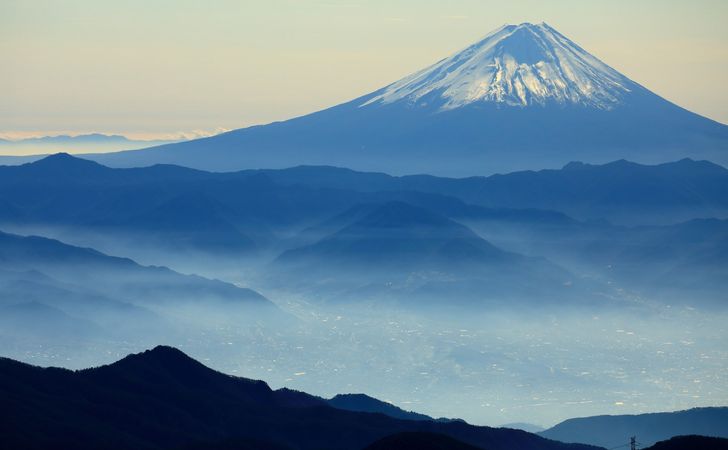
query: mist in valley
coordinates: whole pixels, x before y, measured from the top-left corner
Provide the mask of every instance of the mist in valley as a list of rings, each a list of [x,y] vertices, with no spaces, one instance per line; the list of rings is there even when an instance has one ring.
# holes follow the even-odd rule
[[[475,424],[498,425],[513,422],[527,422],[547,427],[569,417],[682,409],[728,402],[728,337],[720,278],[700,291],[690,287],[712,279],[681,280],[691,288],[664,298],[659,284],[653,284],[681,262],[642,265],[639,277],[623,276],[615,261],[592,249],[614,247],[615,238],[582,223],[576,235],[572,225],[522,226],[484,221],[466,222],[471,232],[412,209],[419,225],[398,225],[405,206],[364,231],[356,214],[337,215],[292,227],[273,245],[236,258],[177,252],[136,239],[103,241],[104,235],[74,228],[28,227],[26,231],[64,240],[35,242],[9,234],[19,248],[32,244],[35,250],[2,266],[4,326],[0,327],[0,354],[34,364],[79,368],[101,365],[158,344],[172,345],[224,373],[267,381],[273,388],[287,387],[328,398],[341,393],[364,393],[434,417],[461,418]],[[481,250],[479,238],[493,244],[498,251],[481,262],[478,251],[465,265],[449,259],[440,242],[454,237]],[[632,252],[646,241],[643,229],[618,228],[619,243]],[[80,251],[76,245],[132,257],[134,261]],[[407,243],[391,255],[376,245],[381,241]],[[48,245],[63,258],[31,258]],[[293,251],[306,256],[292,264],[283,256]],[[376,250],[367,257],[362,252],[368,245]]]

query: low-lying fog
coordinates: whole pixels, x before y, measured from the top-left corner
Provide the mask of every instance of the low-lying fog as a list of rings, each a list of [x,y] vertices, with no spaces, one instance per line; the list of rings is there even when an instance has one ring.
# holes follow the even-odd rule
[[[123,266],[131,278],[95,274],[96,267],[72,271],[76,278],[54,279],[30,270],[19,275],[15,262],[0,270],[1,292],[14,292],[23,298],[16,302],[0,298],[0,305],[20,319],[0,320],[0,354],[37,365],[83,368],[112,362],[128,354],[162,344],[174,345],[202,362],[225,373],[264,380],[274,388],[287,387],[327,397],[340,393],[364,393],[434,417],[460,417],[474,424],[497,425],[524,421],[546,427],[568,418],[589,415],[663,411],[728,404],[728,310],[719,296],[723,259],[717,259],[710,270],[672,272],[643,261],[671,262],[670,257],[634,252],[645,239],[629,230],[610,231],[609,240],[598,241],[607,234],[597,231],[528,234],[519,230],[495,230],[473,224],[479,234],[505,249],[537,257],[508,267],[509,285],[496,287],[499,278],[473,280],[466,266],[439,259],[422,268],[441,267],[436,290],[427,281],[428,273],[415,281],[405,272],[392,275],[401,285],[389,284],[382,275],[398,267],[346,268],[302,258],[295,276],[274,261],[281,248],[253,259],[229,259],[170,254],[130,241],[104,239],[103,234],[76,234],[52,228],[4,230],[55,237],[73,245],[90,246],[107,253],[130,257],[142,264],[164,264],[182,273],[194,273],[252,288],[276,304],[280,311],[245,310],[246,301],[258,301],[255,293],[237,294],[232,286],[167,273],[158,286],[152,277],[140,286],[136,277],[146,276],[150,269]],[[119,324],[102,320],[73,303],[77,293],[105,309],[107,315],[130,314]],[[700,276],[683,291],[670,287],[660,289],[669,274],[680,274],[684,281],[695,273]],[[607,265],[611,247],[630,258],[620,272]],[[534,294],[498,301],[498,293],[510,290]],[[550,276],[528,286],[520,270],[529,270],[532,281],[542,274]],[[540,256],[563,265],[568,281]],[[57,303],[15,307],[28,299],[36,303],[51,298]],[[42,271],[57,277],[68,275],[50,266]],[[695,283],[705,283],[713,287],[697,293]],[[447,290],[449,280],[459,283],[461,290]],[[125,285],[111,286],[100,280],[124,281]],[[571,296],[546,291],[550,285]],[[478,295],[497,297],[479,304]],[[122,263],[105,261],[110,271]],[[119,299],[135,305],[128,312]],[[456,291],[469,296],[460,303]],[[694,254],[701,255],[705,247],[698,247]],[[457,305],[440,309],[437,304]]]
[[[284,386],[327,397],[338,393],[363,392],[402,407],[438,417],[459,417],[476,424],[498,425],[518,421],[548,426],[568,417],[670,410],[728,403],[728,332],[725,325],[728,314],[681,308],[667,308],[649,313],[555,314],[512,315],[504,312],[484,312],[463,317],[420,317],[409,312],[367,308],[326,308],[286,294],[264,292],[286,311],[298,317],[298,323],[279,326],[223,323],[217,319],[199,326],[206,318],[198,311],[174,319],[185,328],[163,339],[132,335],[120,340],[41,337],[18,339],[0,332],[0,354],[34,364],[80,368],[112,362],[126,354],[162,343],[177,346],[204,363],[223,372],[267,381],[274,388]]]

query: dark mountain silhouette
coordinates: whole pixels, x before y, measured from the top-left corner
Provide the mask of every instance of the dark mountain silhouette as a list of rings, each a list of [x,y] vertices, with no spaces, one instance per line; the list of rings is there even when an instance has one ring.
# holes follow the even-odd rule
[[[728,429],[725,425],[728,421],[728,407],[717,407],[715,408],[696,408],[682,411],[633,415],[599,416],[570,419],[538,434],[539,435],[564,442],[581,442],[604,447],[611,447],[628,442],[630,436],[637,436],[639,442],[646,446],[680,435],[697,435],[721,437],[728,438]]]
[[[687,436],[677,436],[664,441],[661,441],[646,449],[647,450],[728,450],[728,439],[704,436],[689,435]]]
[[[317,398],[289,390],[282,397],[262,382],[229,376],[213,371],[171,347],[159,347],[142,353],[131,355],[111,365],[73,372],[63,369],[35,367],[8,359],[0,359],[0,397],[4,400],[0,415],[0,443],[5,448],[146,449],[207,448],[233,448],[234,442],[264,442],[268,448],[312,449],[361,449],[384,437],[400,432],[425,432],[443,434],[473,446],[495,450],[517,448],[527,450],[586,449],[591,447],[558,443],[521,431],[472,426],[461,422],[444,423],[429,421],[398,420],[385,415],[346,411],[315,403]],[[311,403],[316,406],[291,406]]]
[[[225,439],[227,440],[212,442],[199,442],[191,443],[183,446],[178,450],[293,450],[292,447],[286,446],[279,444],[252,439]]]
[[[445,435],[433,433],[413,432],[407,432],[388,436],[366,447],[365,450],[478,450],[479,448],[462,442]]]
[[[229,170],[255,167],[279,168],[302,164],[324,164],[367,170],[385,170],[396,173],[419,173],[469,175],[518,170],[535,167],[558,167],[573,160],[601,163],[626,157],[652,163],[692,157],[727,163],[728,130],[726,126],[676,106],[615,71],[546,24],[506,25],[457,53],[377,91],[332,108],[282,122],[236,130],[208,138],[142,150],[93,156],[99,161],[118,167],[170,163],[210,170]]]
[[[544,428],[540,426],[534,424],[521,422],[515,422],[513,423],[503,424],[502,427],[507,428],[517,429],[533,433],[538,433],[544,431]]]
[[[378,413],[384,414],[393,418],[409,420],[436,420],[431,417],[426,415],[404,410],[394,405],[368,396],[364,394],[339,394],[328,400],[327,403],[336,408],[351,411]]]
[[[30,175],[43,177],[56,178],[64,178],[69,181],[73,181],[78,182],[91,179],[100,180],[104,179],[108,176],[113,176],[114,171],[107,167],[89,160],[72,156],[67,153],[59,153],[45,157],[32,163],[19,166],[17,170],[9,171],[10,176],[21,177]],[[43,182],[47,181],[42,178],[37,181]]]

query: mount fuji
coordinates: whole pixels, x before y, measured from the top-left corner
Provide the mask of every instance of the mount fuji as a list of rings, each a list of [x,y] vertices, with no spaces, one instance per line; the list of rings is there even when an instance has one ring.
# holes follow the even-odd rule
[[[286,121],[240,129],[212,137],[145,149],[91,156],[95,160],[110,166],[127,167],[166,163],[216,171],[227,171],[245,168],[280,168],[298,165],[330,165],[398,174],[419,173],[456,176],[477,175],[525,169],[559,167],[573,160],[597,164],[620,159],[652,164],[684,158],[708,159],[721,164],[728,164],[728,127],[674,105],[616,71],[548,25],[526,23],[503,26],[467,48],[424,69],[372,93],[334,107]]]

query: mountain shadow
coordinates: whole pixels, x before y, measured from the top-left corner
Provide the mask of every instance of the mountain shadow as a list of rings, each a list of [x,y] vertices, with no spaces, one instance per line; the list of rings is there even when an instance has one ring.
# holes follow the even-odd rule
[[[354,412],[336,409],[307,394],[288,391],[282,395],[272,390],[263,382],[225,375],[208,368],[173,348],[160,346],[152,350],[131,355],[111,365],[77,371],[53,368],[40,368],[7,359],[0,359],[0,396],[4,399],[0,417],[0,442],[4,447],[18,449],[61,448],[90,449],[173,449],[210,442],[210,448],[237,440],[268,443],[266,448],[359,450],[389,435],[404,432],[425,432],[442,434],[476,447],[492,450],[520,449],[529,450],[586,450],[593,447],[575,444],[563,444],[521,431],[473,426],[466,423],[400,420],[381,414]]]
[[[647,448],[646,450],[686,450],[690,449],[701,450],[728,450],[728,439],[705,436],[690,435],[686,436],[677,436],[664,441],[661,441]]]
[[[409,420],[436,420],[429,416],[411,411],[404,410],[394,405],[368,396],[364,394],[339,394],[328,400],[328,404],[338,409],[361,412],[381,413],[394,418]]]
[[[400,433],[386,437],[366,447],[365,450],[478,450],[479,448],[462,442],[445,435],[433,433],[411,432]]]

